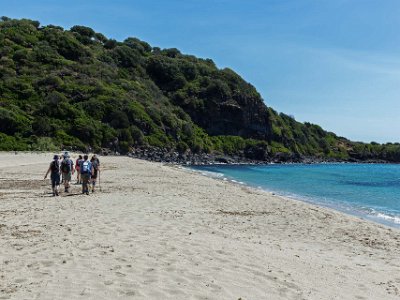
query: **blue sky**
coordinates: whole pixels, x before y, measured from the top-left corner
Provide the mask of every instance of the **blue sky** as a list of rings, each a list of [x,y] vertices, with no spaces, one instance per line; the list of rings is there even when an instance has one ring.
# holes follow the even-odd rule
[[[92,1],[71,0],[67,1],[41,0],[26,0],[12,1],[0,0],[0,15],[16,18],[28,18],[40,21],[42,25],[53,24],[62,26],[67,29],[76,24],[88,26],[110,37],[122,40],[130,36],[137,37],[161,48],[176,47],[184,53],[213,59],[220,68],[230,67],[255,86],[267,104],[278,111],[293,115],[300,121],[307,121],[321,125],[325,129],[354,140],[385,142],[399,142],[400,124],[400,34],[400,1],[396,0],[241,0],[196,0],[142,1],[136,0]]]

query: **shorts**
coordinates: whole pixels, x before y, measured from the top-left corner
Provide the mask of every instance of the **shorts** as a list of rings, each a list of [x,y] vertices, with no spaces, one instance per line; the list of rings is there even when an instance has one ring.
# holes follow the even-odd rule
[[[84,173],[85,174],[81,174],[82,182],[82,192],[88,192],[88,187],[90,178],[90,174]]]
[[[55,174],[51,174],[50,178],[51,180],[52,188],[53,188],[58,185],[60,185],[60,174],[59,174],[53,173]]]
[[[66,181],[71,181],[72,174],[70,173],[72,172],[67,172],[69,173],[63,173],[63,180]]]
[[[92,176],[90,177],[95,180],[96,178],[97,180],[98,173],[99,172],[95,169]]]

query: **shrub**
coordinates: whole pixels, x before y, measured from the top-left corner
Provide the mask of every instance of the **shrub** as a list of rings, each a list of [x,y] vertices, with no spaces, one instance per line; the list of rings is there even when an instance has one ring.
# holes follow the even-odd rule
[[[17,133],[21,133],[24,134],[28,131],[29,131],[31,123],[30,120],[21,114],[5,108],[1,107],[0,108],[0,132],[2,132],[8,135],[13,135]]]

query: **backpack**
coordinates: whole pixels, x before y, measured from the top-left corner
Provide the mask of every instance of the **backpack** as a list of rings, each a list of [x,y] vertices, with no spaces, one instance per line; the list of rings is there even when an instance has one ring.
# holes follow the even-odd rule
[[[81,174],[90,174],[91,172],[91,164],[87,159],[86,161],[82,161],[81,166]]]
[[[60,166],[58,162],[59,161],[53,161],[51,164],[51,173],[52,173],[55,174],[53,173],[59,174],[60,172]]]
[[[61,169],[63,173],[67,173],[71,172],[71,161],[69,160],[63,160],[61,164]]]
[[[97,171],[99,166],[99,161],[96,159],[92,161],[91,162],[94,169],[95,170]]]

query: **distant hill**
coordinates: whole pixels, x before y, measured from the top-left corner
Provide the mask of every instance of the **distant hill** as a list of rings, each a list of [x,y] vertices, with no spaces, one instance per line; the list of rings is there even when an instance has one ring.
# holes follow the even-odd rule
[[[128,38],[122,42],[110,39],[88,27],[74,26],[69,31],[54,25],[40,26],[39,22],[25,19],[18,20],[2,17],[0,24],[0,150],[53,150],[62,148],[86,149],[90,147],[98,151],[102,148],[112,148],[126,154],[130,149],[151,147],[182,153],[215,153],[267,161],[272,159],[299,161],[306,157],[325,159],[348,160],[371,160],[400,161],[400,144],[354,143],[324,130],[318,125],[297,122],[294,118],[267,107],[257,90],[231,69],[218,69],[212,60],[182,54],[178,49],[160,49],[136,38]]]

